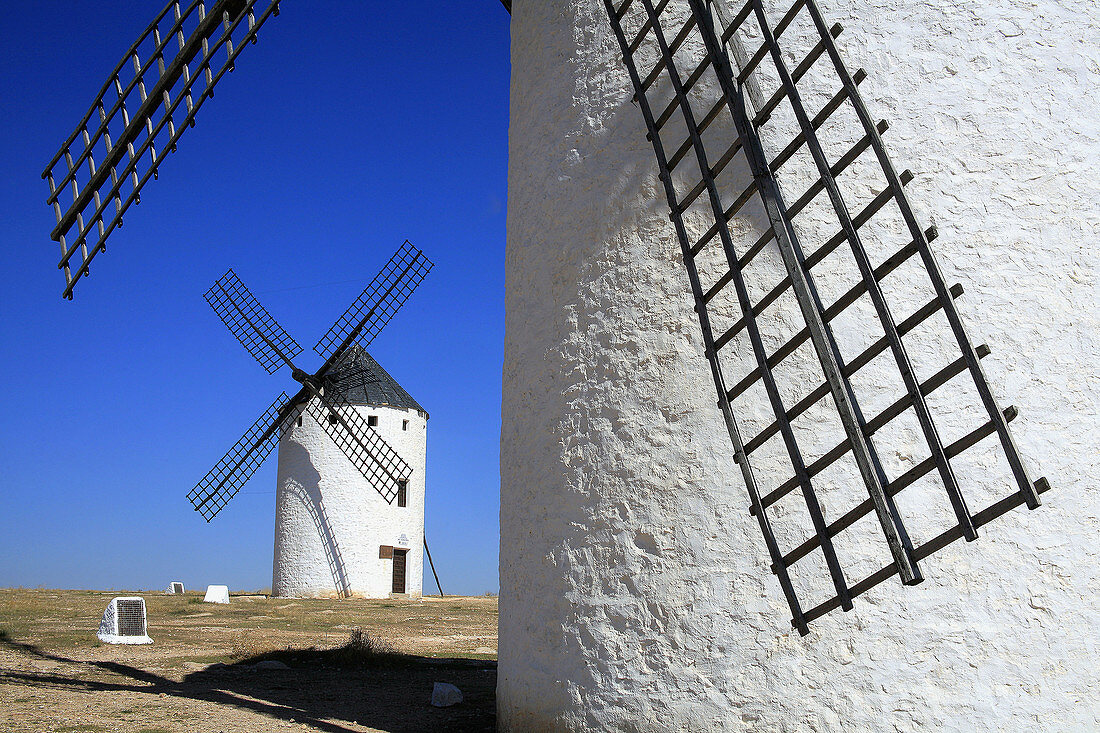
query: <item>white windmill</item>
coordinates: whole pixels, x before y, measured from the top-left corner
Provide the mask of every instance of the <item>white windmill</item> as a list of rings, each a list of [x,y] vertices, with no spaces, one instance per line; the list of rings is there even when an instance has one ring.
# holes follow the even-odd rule
[[[391,319],[432,268],[432,262],[406,241],[370,284],[313,348],[324,362],[312,376],[297,368],[291,361],[303,351],[231,270],[206,291],[206,300],[240,342],[270,374],[286,364],[302,387],[292,398],[283,393],[188,495],[196,510],[209,522],[237,493],[278,443],[279,462],[272,592],[278,596],[375,597],[421,594],[421,547],[427,547],[424,535],[425,456],[427,412],[368,354],[365,348]]]
[[[417,597],[421,595],[424,536],[425,471],[427,412],[361,346],[352,346],[330,373],[332,400],[346,409],[352,409],[412,468],[391,504],[384,501],[317,422],[300,416],[283,433],[279,447],[272,591],[274,596],[333,596],[386,597],[393,594]]]

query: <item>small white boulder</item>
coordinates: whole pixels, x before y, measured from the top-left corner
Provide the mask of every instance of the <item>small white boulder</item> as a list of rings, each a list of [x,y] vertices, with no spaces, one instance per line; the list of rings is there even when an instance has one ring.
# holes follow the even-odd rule
[[[264,660],[252,665],[252,669],[259,670],[290,670],[289,666],[282,662],[277,660]]]
[[[212,603],[229,604],[229,594],[227,585],[209,585],[204,598],[204,602]]]
[[[431,700],[431,705],[437,707],[448,707],[463,702],[463,697],[461,691],[454,684],[437,682],[434,685]]]

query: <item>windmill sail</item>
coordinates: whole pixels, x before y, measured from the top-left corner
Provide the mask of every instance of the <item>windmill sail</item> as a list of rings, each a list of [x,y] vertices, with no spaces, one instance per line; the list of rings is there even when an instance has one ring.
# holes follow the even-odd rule
[[[57,223],[50,236],[61,248],[59,267],[67,279],[63,295],[71,300],[75,282],[89,273],[89,263],[101,251],[131,204],[140,203],[140,191],[150,177],[156,178],[164,156],[173,151],[184,130],[194,124],[194,116],[245,47],[256,42],[259,29],[270,16],[278,13],[278,0],[218,0],[212,4],[196,0],[185,5],[177,0],[168,3],[118,63],[83,117],[41,174],[49,185],[48,204],[53,207]]]
[[[374,279],[347,310],[333,325],[313,348],[326,360],[326,365],[330,365],[351,342],[356,342],[365,348],[397,312],[435,264],[406,240]]]
[[[217,515],[264,462],[278,442],[284,425],[297,411],[290,405],[288,395],[284,392],[275,400],[225,455],[187,495],[193,506],[208,522]]]
[[[204,298],[238,340],[270,375],[302,352],[302,348],[270,314],[238,277],[231,268],[204,294]]]
[[[306,411],[324,430],[345,455],[388,503],[392,503],[397,496],[402,483],[406,482],[411,474],[411,468],[383,438],[369,425],[353,406],[337,405],[319,396],[307,403]]]
[[[796,0],[774,23],[762,0],[737,1],[731,17],[720,3],[707,1],[605,0],[605,6],[648,130],[688,276],[719,401],[739,465],[776,574],[792,611],[792,624],[805,634],[811,621],[836,608],[851,609],[853,598],[896,574],[907,584],[921,582],[920,561],[958,538],[975,539],[979,527],[1018,505],[1037,508],[1046,480],[1031,481],[1007,427],[1016,410],[997,406],[979,361],[989,350],[970,344],[953,301],[962,291],[948,286],[928,246],[936,232],[920,228],[904,190],[912,174],[896,172],[879,137],[887,125],[871,118],[857,88],[865,73],[848,73],[833,39],[842,29],[827,26],[815,0]],[[975,513],[967,504],[951,461],[989,436],[996,437],[1001,458],[1008,466],[1017,491]],[[915,544],[894,497],[925,476],[936,479],[953,522],[930,540]],[[938,434],[927,397],[957,378],[969,378],[981,424],[947,444]],[[837,547],[847,541],[844,532],[865,515],[875,519],[888,553],[887,564],[851,583]],[[917,327],[932,328],[934,314],[944,320],[959,357],[922,381],[902,338]],[[923,442],[928,456],[903,474],[888,476],[877,442],[903,414]],[[899,321],[893,314],[881,281],[900,268],[921,272],[935,294],[931,302]],[[900,392],[893,403],[868,418],[855,383],[880,353],[892,364]],[[796,404],[787,405],[776,375],[786,359],[807,344],[820,368],[818,380]],[[819,479],[842,465],[864,488],[864,500],[837,519],[826,518]],[[794,491],[801,495],[811,535],[791,551],[781,547],[769,508]],[[798,437],[792,424],[801,414],[832,408],[842,437],[836,446],[816,458]],[[854,284],[827,307],[812,269],[846,244],[856,271]],[[819,549],[832,591],[806,611],[791,579],[791,566]],[[767,492],[753,466],[754,454],[770,441],[785,458],[791,475]],[[861,352],[846,360],[832,322],[861,315],[870,338]],[[765,311],[784,298],[804,325],[774,346]],[[771,417],[753,436],[744,437],[732,403],[762,397]],[[893,226],[906,243],[877,262],[867,246],[867,232]],[[818,133],[846,115],[859,134],[840,152]],[[876,192],[843,191],[837,180],[848,170],[872,170],[879,183]],[[750,211],[764,214],[766,229],[743,243],[730,224]],[[750,280],[776,248],[781,278],[769,288]],[[702,237],[691,234],[699,221],[705,221]],[[818,237],[820,221],[835,228]],[[809,99],[820,104],[811,114]]]

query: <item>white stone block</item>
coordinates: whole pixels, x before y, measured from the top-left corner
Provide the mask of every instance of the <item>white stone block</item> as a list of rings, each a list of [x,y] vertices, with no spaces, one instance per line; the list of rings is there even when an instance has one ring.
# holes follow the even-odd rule
[[[204,602],[223,604],[230,603],[228,587],[225,585],[209,585],[204,598]]]
[[[145,602],[142,597],[116,597],[111,600],[104,612],[96,637],[104,643],[133,645],[140,644],[150,644],[154,641],[148,636]]]

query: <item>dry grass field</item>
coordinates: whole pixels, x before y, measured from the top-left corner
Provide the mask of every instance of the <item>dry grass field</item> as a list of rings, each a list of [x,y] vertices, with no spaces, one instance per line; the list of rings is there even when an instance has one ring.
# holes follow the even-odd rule
[[[146,600],[151,646],[102,645],[94,636],[103,610],[117,592],[0,589],[0,731],[83,731],[233,733],[291,730],[346,731],[493,731],[495,708],[497,602],[495,597],[425,598],[423,602],[399,600],[300,600],[233,595],[228,606],[202,603],[202,593],[170,596],[154,592],[138,593]],[[464,703],[448,708],[433,708],[428,701],[435,681],[454,683],[463,692]],[[255,669],[254,664],[269,659],[283,661],[290,670]]]

